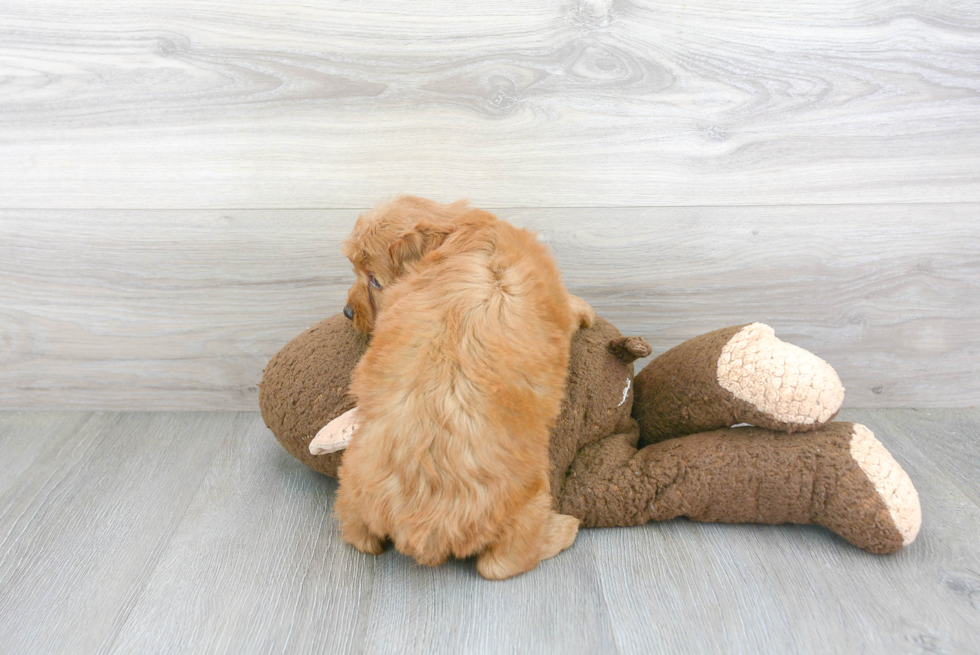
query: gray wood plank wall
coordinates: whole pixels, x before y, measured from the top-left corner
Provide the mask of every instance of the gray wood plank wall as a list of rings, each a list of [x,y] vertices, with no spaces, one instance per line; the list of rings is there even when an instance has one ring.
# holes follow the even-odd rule
[[[850,406],[969,406],[980,401],[980,11],[978,2],[890,1],[657,3],[598,0],[352,3],[137,1],[126,3],[0,0],[0,408],[57,407],[120,409],[253,409],[262,365],[287,339],[340,307],[351,275],[337,248],[358,211],[391,194],[406,191],[450,201],[461,196],[541,232],[556,254],[570,286],[627,333],[644,335],[658,352],[705,330],[753,320],[769,322],[783,336],[826,357],[842,374]]]

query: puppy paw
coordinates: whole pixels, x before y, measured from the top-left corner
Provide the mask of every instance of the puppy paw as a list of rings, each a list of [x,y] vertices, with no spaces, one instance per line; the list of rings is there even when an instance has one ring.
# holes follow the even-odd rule
[[[542,536],[542,545],[541,560],[549,559],[555,556],[568,547],[575,541],[580,523],[579,519],[572,516],[551,512]]]
[[[371,533],[365,524],[357,522],[348,522],[341,525],[341,535],[344,540],[363,553],[374,555],[379,555],[385,551],[386,547],[386,541],[380,537]]]
[[[595,322],[596,314],[592,307],[586,302],[580,298],[570,294],[570,305],[576,320],[577,325],[576,329],[581,328],[591,328]]]
[[[536,561],[529,565],[523,561],[514,559],[496,549],[491,549],[484,552],[477,557],[476,567],[479,574],[483,577],[490,580],[503,580],[524,572],[537,565]]]

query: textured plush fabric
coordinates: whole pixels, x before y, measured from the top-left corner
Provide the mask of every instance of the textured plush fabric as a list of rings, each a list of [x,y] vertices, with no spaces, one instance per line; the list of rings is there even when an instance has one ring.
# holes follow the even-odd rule
[[[314,326],[285,345],[266,366],[260,388],[260,408],[266,424],[289,453],[313,469],[334,477],[343,453],[314,456],[309,453],[309,443],[323,426],[354,406],[354,400],[348,393],[351,372],[367,347],[367,340],[354,330],[349,320],[338,314]],[[614,326],[600,317],[591,328],[580,330],[573,338],[565,400],[553,431],[550,446],[552,493],[560,489],[565,472],[580,448],[613,432],[619,426],[631,426],[630,413],[633,401],[633,360],[649,354],[649,345],[639,337],[625,339]]]
[[[551,436],[549,452],[552,469],[550,478],[552,495],[560,493],[566,471],[580,449],[587,444],[593,443],[614,432],[626,429],[635,424],[630,417],[633,403],[633,361],[644,353],[649,355],[649,345],[639,337],[625,340],[616,327],[599,316],[591,328],[579,330],[572,342],[565,399]]]
[[[583,449],[573,464],[558,502],[558,511],[579,517],[587,527],[634,525],[684,516],[698,521],[736,523],[815,523],[829,528],[853,544],[875,553],[892,552],[902,547],[904,541],[879,493],[849,452],[854,424],[837,422],[817,432],[789,434],[751,427],[731,428],[666,440],[637,450],[637,433],[614,434]]]
[[[343,315],[338,314],[319,323],[288,342],[267,364],[259,390],[259,404],[264,421],[288,453],[315,470],[335,478],[344,452],[313,456],[309,451],[309,444],[319,430],[333,419],[355,406],[354,398],[348,394],[351,372],[367,347],[367,339],[358,333]]]
[[[658,357],[633,380],[633,361],[650,353],[649,345],[638,337],[623,337],[615,327],[599,317],[592,328],[580,330],[573,338],[566,395],[550,441],[551,487],[556,510],[579,518],[587,526],[627,526],[682,516],[710,522],[815,523],[829,528],[857,546],[876,553],[893,552],[914,539],[921,519],[918,497],[907,475],[866,428],[848,423],[785,426],[717,385],[717,357],[742,325],[719,330],[688,341]],[[335,477],[343,452],[314,456],[309,453],[309,443],[323,426],[355,405],[348,391],[351,372],[368,344],[341,314],[317,324],[284,346],[267,365],[260,389],[260,406],[267,425],[290,454],[317,471]],[[757,427],[714,429],[742,422],[781,428],[783,432]]]
[[[724,346],[718,359],[716,378],[718,384],[739,399],[748,402],[758,411],[784,424],[793,425],[825,424],[839,411],[844,395],[844,389],[835,371],[828,363],[806,350],[778,339],[769,325],[754,323],[741,328]]]
[[[641,425],[643,441],[651,443],[672,437],[696,433],[744,423],[786,432],[815,431],[837,415],[835,410],[824,422],[801,423],[777,420],[774,416],[761,411],[754,405],[738,398],[718,384],[718,360],[726,344],[745,326],[739,325],[710,332],[691,339],[661,354],[636,376],[636,396],[633,413]]]

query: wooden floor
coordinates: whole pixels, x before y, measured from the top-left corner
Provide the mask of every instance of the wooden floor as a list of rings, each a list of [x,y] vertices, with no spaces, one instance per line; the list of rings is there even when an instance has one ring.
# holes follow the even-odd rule
[[[584,531],[571,549],[529,573],[505,582],[484,582],[469,560],[427,570],[392,551],[376,558],[360,554],[342,542],[330,513],[336,482],[307,470],[282,452],[256,413],[190,413],[0,412],[0,650],[5,653],[307,653],[493,653],[822,652],[835,653],[980,653],[980,410],[848,410],[842,418],[866,423],[910,473],[921,497],[924,520],[917,542],[894,556],[870,556],[819,527],[707,525],[681,520],[633,528]]]

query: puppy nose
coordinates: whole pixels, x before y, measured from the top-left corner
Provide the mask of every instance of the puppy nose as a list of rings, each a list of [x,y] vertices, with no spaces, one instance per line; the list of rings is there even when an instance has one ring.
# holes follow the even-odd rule
[[[347,319],[352,320],[354,316],[354,312],[352,308],[348,305],[345,305],[343,312],[344,315]]]

